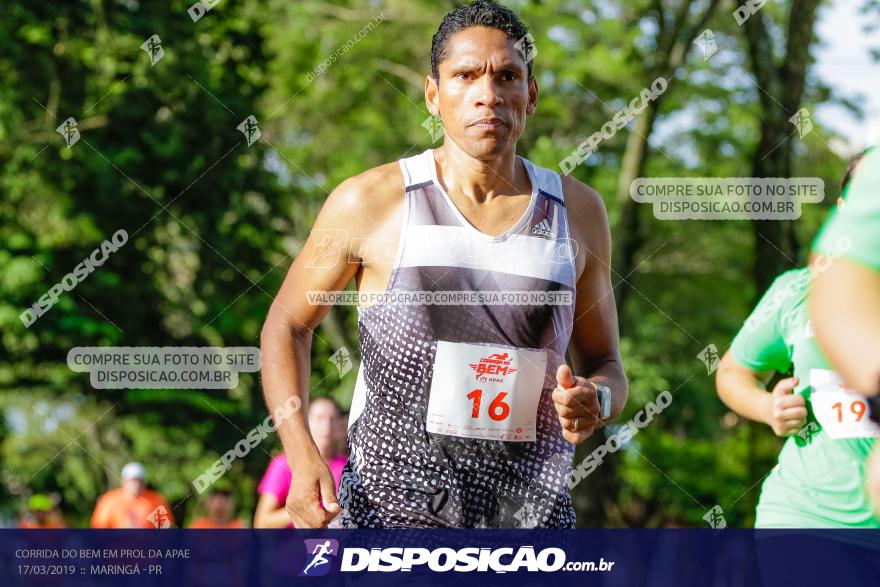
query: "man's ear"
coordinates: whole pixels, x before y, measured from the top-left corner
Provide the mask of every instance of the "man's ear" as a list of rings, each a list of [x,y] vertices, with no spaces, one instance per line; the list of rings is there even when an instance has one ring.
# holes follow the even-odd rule
[[[440,113],[439,100],[439,88],[438,83],[431,75],[427,75],[425,82],[425,100],[430,114],[438,117]]]
[[[527,108],[527,115],[530,116],[534,114],[537,108],[538,96],[539,92],[536,79],[533,75],[528,81],[529,95],[529,100]]]

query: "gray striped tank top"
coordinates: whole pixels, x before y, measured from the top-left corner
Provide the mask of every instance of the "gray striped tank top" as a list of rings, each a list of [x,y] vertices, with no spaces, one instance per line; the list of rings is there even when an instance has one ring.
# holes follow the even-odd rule
[[[573,527],[576,520],[567,488],[574,447],[563,439],[551,397],[557,368],[563,361],[572,331],[576,269],[559,174],[521,158],[533,186],[529,206],[518,222],[502,235],[490,236],[475,229],[458,210],[438,180],[432,149],[400,161],[406,186],[401,238],[384,300],[359,310],[360,365],[349,423],[349,460],[341,479],[339,496],[343,527]]]

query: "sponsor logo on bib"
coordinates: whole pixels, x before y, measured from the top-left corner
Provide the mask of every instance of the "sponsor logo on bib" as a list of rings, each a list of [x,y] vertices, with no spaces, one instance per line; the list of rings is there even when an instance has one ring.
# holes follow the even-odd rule
[[[469,365],[475,372],[475,379],[478,381],[484,381],[503,382],[506,375],[514,373],[518,370],[510,366],[512,361],[509,357],[509,353],[496,353],[480,359],[479,363]]]

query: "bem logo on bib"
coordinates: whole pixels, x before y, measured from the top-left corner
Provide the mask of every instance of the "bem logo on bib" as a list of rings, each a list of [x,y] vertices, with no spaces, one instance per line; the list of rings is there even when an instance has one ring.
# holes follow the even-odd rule
[[[475,379],[478,381],[486,381],[503,382],[506,375],[514,373],[518,369],[510,367],[512,361],[509,357],[508,353],[497,353],[481,358],[478,364],[468,364],[475,372]]]

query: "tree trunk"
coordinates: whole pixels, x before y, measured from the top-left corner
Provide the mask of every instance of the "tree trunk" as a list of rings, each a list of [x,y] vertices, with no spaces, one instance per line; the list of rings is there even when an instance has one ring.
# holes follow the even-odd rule
[[[657,103],[653,101],[636,121],[635,128],[629,135],[621,167],[616,195],[618,203],[619,217],[617,221],[615,251],[613,258],[612,284],[621,286],[614,292],[619,316],[629,292],[629,287],[623,280],[628,281],[635,265],[634,260],[644,241],[640,219],[641,205],[630,198],[630,186],[633,181],[642,176],[647,158],[648,138],[652,132],[657,113]]]
[[[760,123],[761,134],[758,146],[753,155],[752,166],[752,177],[791,177],[793,138],[798,129],[788,120],[800,110],[817,10],[821,0],[801,0],[791,3],[784,60],[778,66],[773,56],[773,44],[764,12],[757,12],[742,25],[749,49],[751,68],[756,80],[762,111]],[[756,296],[760,296],[769,286],[778,274],[796,264],[798,253],[791,247],[793,226],[791,221],[756,220],[752,222],[755,239],[755,251],[753,277],[756,288]]]

